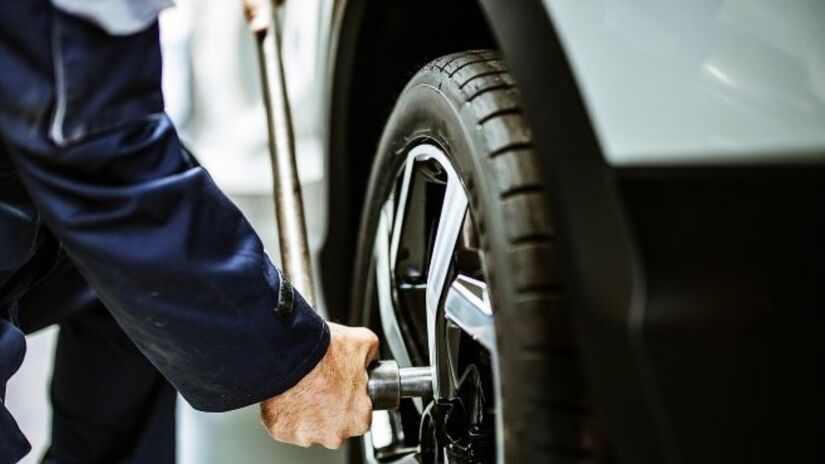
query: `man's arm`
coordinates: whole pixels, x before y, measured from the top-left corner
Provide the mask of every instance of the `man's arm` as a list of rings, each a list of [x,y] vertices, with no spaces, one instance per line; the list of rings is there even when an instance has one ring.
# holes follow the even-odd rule
[[[367,330],[326,324],[286,282],[269,260],[258,237],[236,207],[219,190],[206,172],[185,153],[167,116],[155,115],[58,149],[46,141],[9,146],[9,152],[46,223],[62,243],[70,257],[138,347],[195,408],[208,411],[222,411],[262,402],[262,419],[271,435],[279,440],[305,446],[315,443],[337,448],[344,438],[365,432],[370,422],[371,405],[366,392],[366,367],[377,355],[377,337]]]
[[[136,344],[196,408],[211,411],[234,409],[267,399],[292,387],[323,358],[330,340],[327,326],[279,274],[266,255],[260,240],[235,206],[220,191],[208,175],[183,151],[172,124],[164,114],[144,118],[119,128],[90,136],[60,149],[47,143],[10,146],[9,152],[44,221],[61,242],[68,255]]]
[[[49,58],[31,72],[27,84],[45,96],[30,112],[4,112],[0,121],[0,139],[46,224],[62,243],[65,251],[138,347],[195,408],[211,411],[232,409],[263,401],[264,418],[273,435],[291,442],[336,444],[340,438],[367,429],[365,367],[375,352],[375,336],[364,330],[327,326],[279,274],[267,256],[258,237],[234,205],[220,191],[206,172],[185,152],[169,119],[163,114],[160,84],[160,55],[156,26],[130,36],[112,37],[86,21],[56,11],[50,18],[51,34],[31,46],[35,51],[47,44],[51,51]],[[298,422],[277,419],[297,416],[298,411],[319,411]],[[11,87],[0,87],[2,101],[16,101]],[[340,411],[336,420],[315,420],[326,411]]]

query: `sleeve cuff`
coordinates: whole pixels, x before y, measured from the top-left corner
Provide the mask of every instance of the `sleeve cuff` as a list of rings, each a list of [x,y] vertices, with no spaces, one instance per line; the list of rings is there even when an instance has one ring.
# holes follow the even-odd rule
[[[318,335],[317,340],[313,347],[288,374],[272,385],[237,396],[226,396],[222,398],[214,398],[206,404],[198,404],[190,401],[191,405],[197,410],[205,412],[226,412],[242,408],[262,402],[278,395],[288,390],[310,373],[326,354],[330,343],[330,330],[325,321],[318,316],[314,315],[318,325]],[[312,311],[308,306],[305,310]]]

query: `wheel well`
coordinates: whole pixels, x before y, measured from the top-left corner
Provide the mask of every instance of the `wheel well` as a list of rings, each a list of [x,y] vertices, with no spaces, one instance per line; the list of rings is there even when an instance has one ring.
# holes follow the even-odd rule
[[[350,0],[343,15],[338,48],[335,56],[328,154],[330,178],[329,198],[330,232],[321,257],[321,267],[326,302],[332,317],[341,320],[348,310],[351,271],[367,180],[383,128],[399,94],[412,76],[429,61],[450,53],[471,49],[496,48],[491,30],[476,0],[458,0],[446,2],[439,0]]]

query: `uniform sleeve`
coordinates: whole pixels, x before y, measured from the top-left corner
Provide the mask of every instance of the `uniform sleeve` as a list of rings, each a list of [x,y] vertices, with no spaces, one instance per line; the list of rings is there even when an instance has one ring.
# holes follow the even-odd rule
[[[47,143],[7,147],[29,193],[49,228],[60,240],[67,253],[132,340],[195,408],[207,411],[229,410],[255,403],[285,391],[307,374],[325,354],[329,341],[328,327],[270,263],[259,238],[237,208],[223,195],[206,172],[185,152],[170,121],[162,113],[88,137],[65,148]]]

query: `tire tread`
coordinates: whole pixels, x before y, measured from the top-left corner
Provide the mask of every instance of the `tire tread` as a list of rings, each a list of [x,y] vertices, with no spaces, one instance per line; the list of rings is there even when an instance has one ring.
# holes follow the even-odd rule
[[[524,456],[542,456],[539,462],[595,463],[593,444],[582,438],[592,416],[590,405],[585,396],[586,387],[581,367],[580,354],[564,304],[559,272],[557,238],[550,215],[545,207],[545,187],[539,176],[536,154],[516,84],[499,55],[491,51],[468,51],[438,59],[426,68],[441,73],[442,85],[452,85],[464,99],[462,111],[473,118],[482,141],[483,158],[503,213],[509,270],[516,285],[514,309],[520,316],[509,318],[519,342],[518,352],[512,355],[524,370],[539,380],[521,385],[518,402],[526,415],[525,422],[514,425],[529,450],[523,450]],[[489,241],[482,239],[482,246],[490,246]]]

